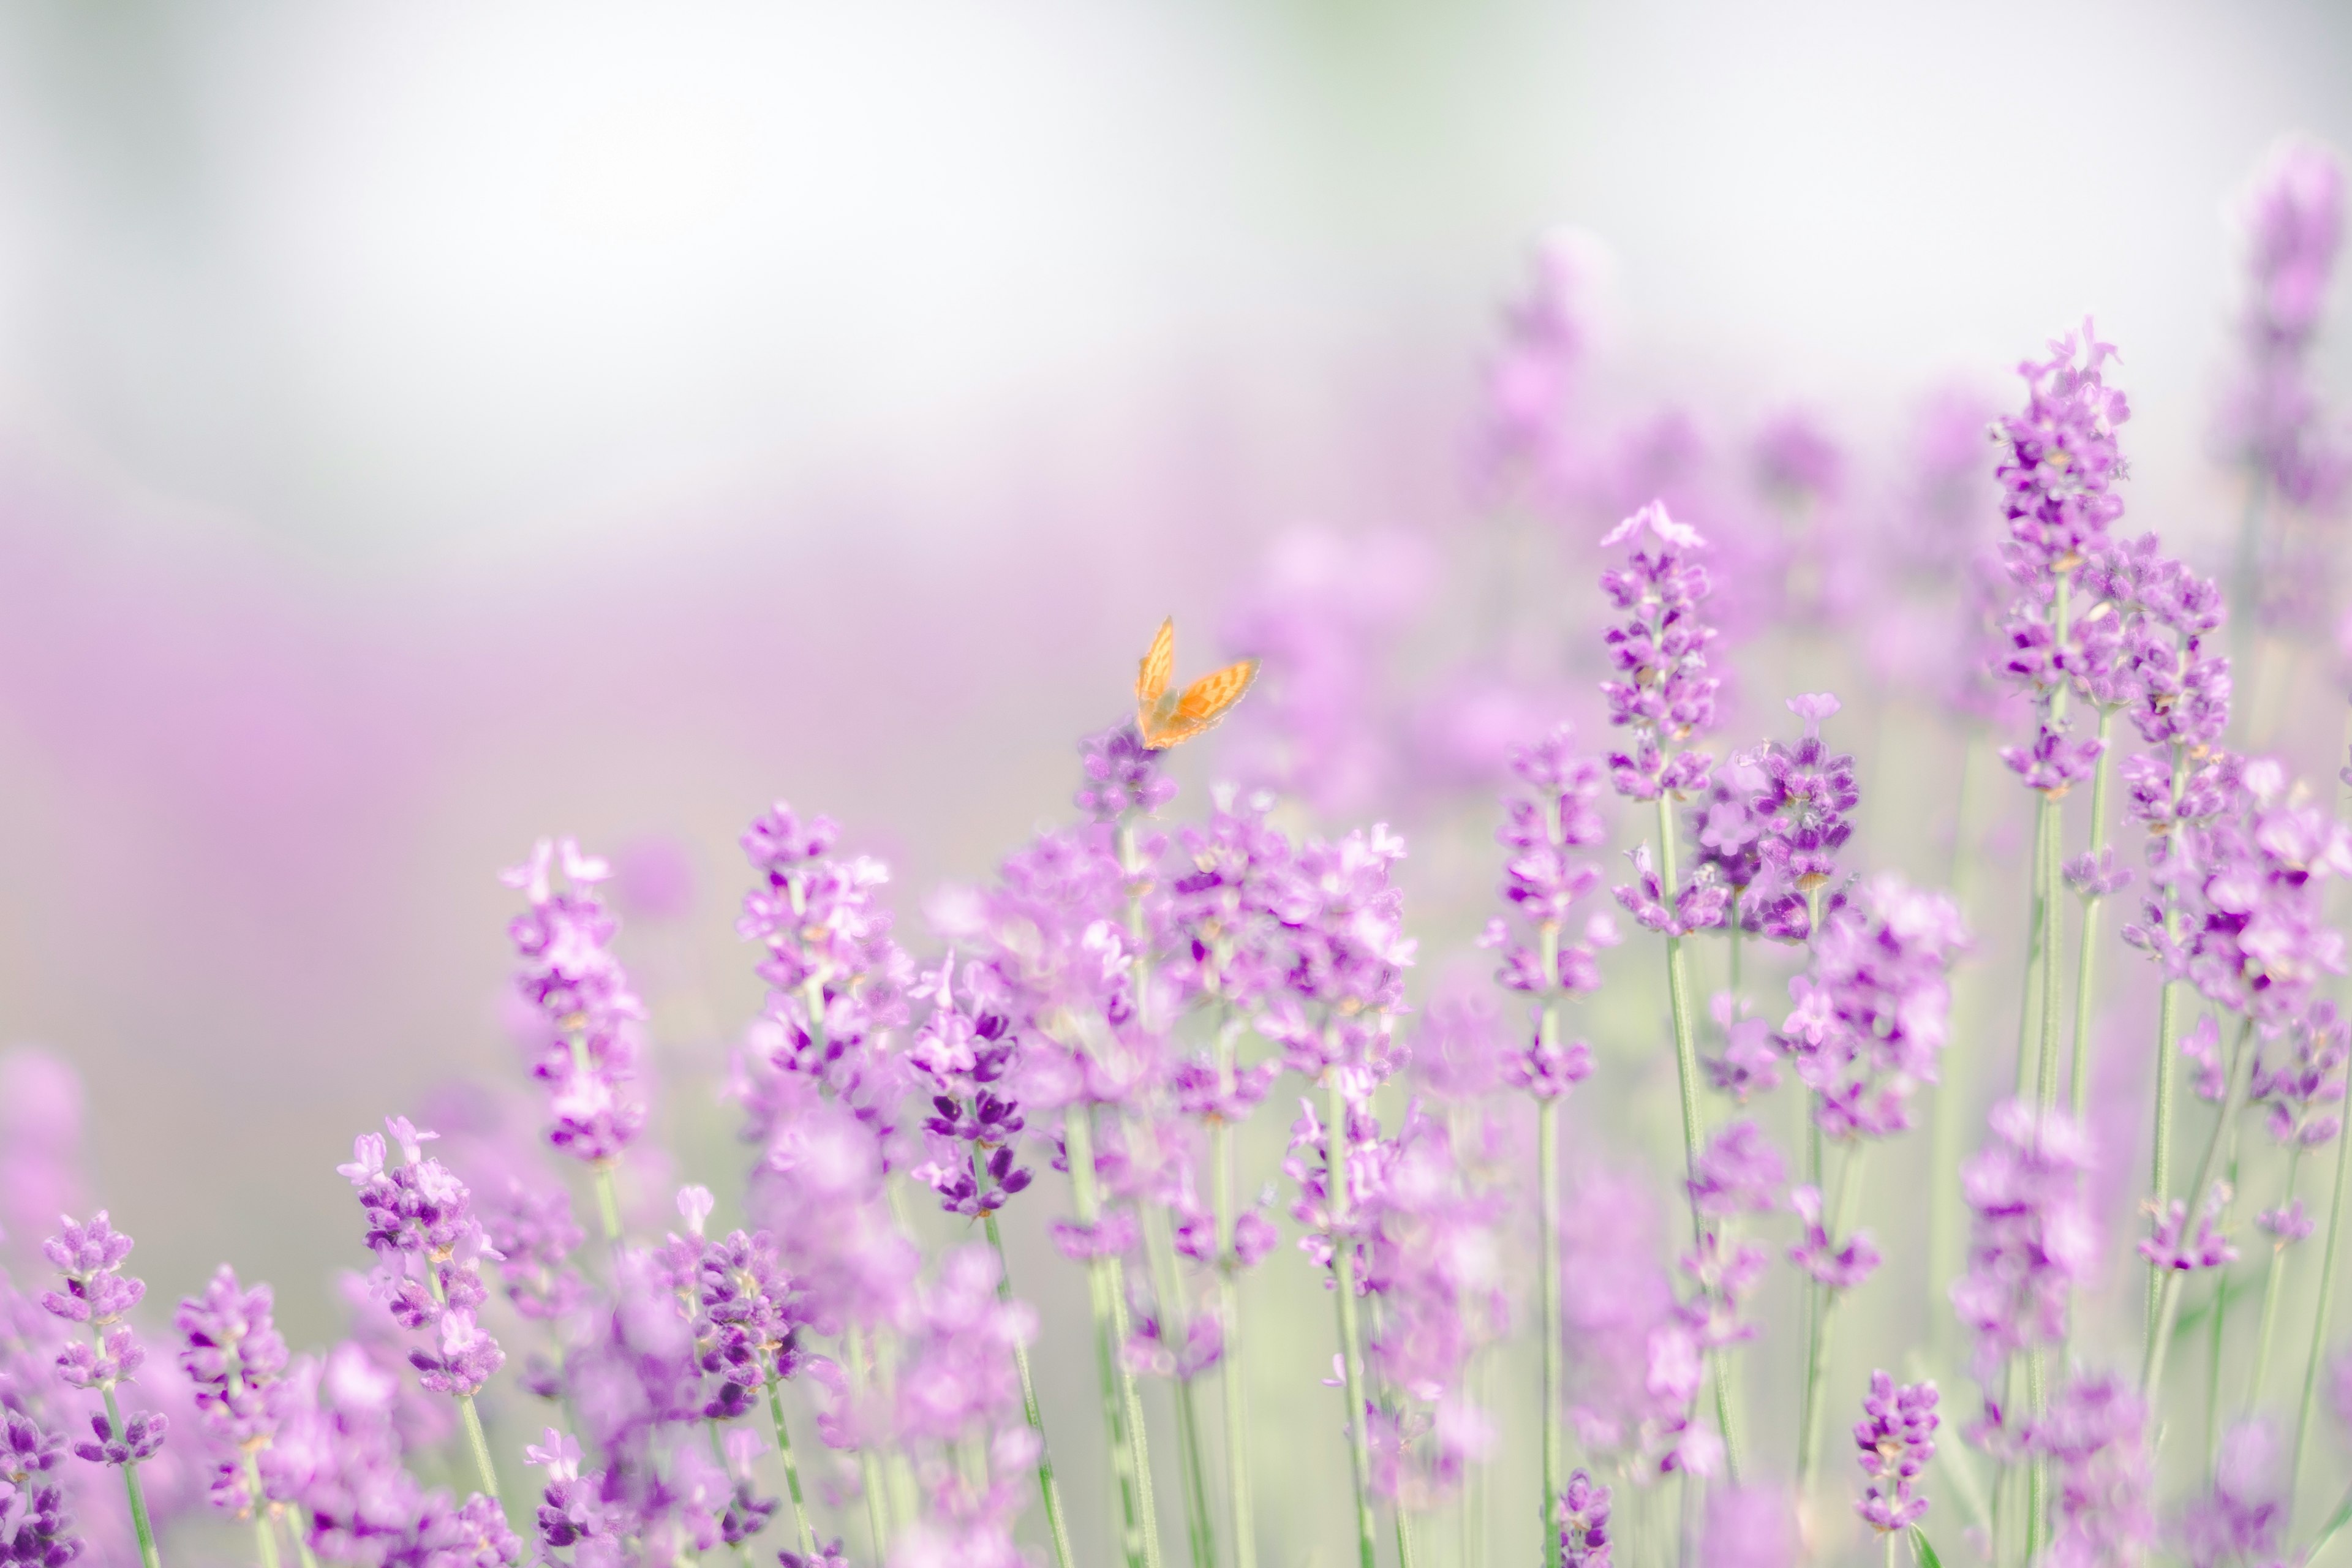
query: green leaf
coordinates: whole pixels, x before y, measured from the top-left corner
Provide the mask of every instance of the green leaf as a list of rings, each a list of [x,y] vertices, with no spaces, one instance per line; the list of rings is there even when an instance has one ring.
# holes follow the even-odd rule
[[[1921,1527],[1915,1524],[1909,1527],[1909,1536],[1918,1563],[1922,1568],[1942,1568],[1938,1557]]]

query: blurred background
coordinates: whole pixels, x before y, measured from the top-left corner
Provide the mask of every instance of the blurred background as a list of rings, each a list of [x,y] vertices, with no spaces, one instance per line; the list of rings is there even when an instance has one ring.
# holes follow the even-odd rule
[[[0,1043],[43,1047],[81,1071],[87,1109],[15,1095],[15,1136],[85,1139],[89,1203],[110,1205],[162,1298],[177,1299],[224,1257],[275,1282],[292,1338],[322,1338],[341,1321],[328,1268],[363,1261],[337,1162],[353,1134],[463,1071],[515,1079],[499,1007],[513,897],[494,879],[539,834],[568,832],[621,856],[625,955],[647,973],[692,1127],[724,1131],[706,1091],[760,994],[732,927],[741,825],[775,796],[843,818],[847,842],[891,859],[910,946],[935,881],[980,876],[1035,825],[1066,814],[1076,737],[1117,719],[1150,628],[1176,614],[1181,669],[1263,650],[1270,704],[1331,665],[1328,646],[1266,632],[1270,605],[1339,604],[1356,708],[1396,721],[1386,748],[1335,763],[1317,803],[1337,821],[1466,813],[1462,856],[1421,869],[1486,897],[1491,762],[1549,692],[1581,715],[1591,684],[1538,641],[1517,680],[1463,694],[1445,682],[1497,611],[1477,582],[1527,585],[1509,552],[1543,553],[1587,626],[1598,504],[1507,530],[1478,438],[1497,327],[1547,235],[1572,225],[1586,396],[1623,451],[1730,472],[1790,409],[1835,437],[1856,497],[1893,489],[1923,407],[2008,405],[2017,362],[2093,312],[2132,400],[2130,520],[2220,562],[2242,500],[2214,440],[2250,173],[2283,132],[2352,146],[2352,13],[2332,3],[1982,5],[1066,4],[677,6],[236,0],[195,7],[124,2],[0,12]],[[1898,859],[1936,868],[1948,782],[1916,813],[1882,804]],[[1245,729],[1184,760],[1187,789],[1249,766]],[[2316,380],[2352,389],[2352,333],[2322,335]],[[1476,922],[1438,899],[1440,932]]]

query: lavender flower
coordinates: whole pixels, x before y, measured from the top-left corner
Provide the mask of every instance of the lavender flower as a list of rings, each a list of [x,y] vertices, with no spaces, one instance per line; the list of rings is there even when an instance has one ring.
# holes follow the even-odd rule
[[[946,1211],[972,1217],[992,1213],[1032,1181],[1031,1172],[1015,1164],[1013,1142],[1026,1124],[1003,1081],[1014,1065],[1018,1037],[1009,1030],[1009,1001],[995,970],[977,963],[965,965],[963,1000],[960,1005],[953,990],[955,959],[950,952],[938,970],[922,977],[910,994],[931,1004],[929,1016],[915,1033],[905,1059],[931,1090],[932,1115],[924,1122],[929,1157],[910,1173],[934,1189]]]
[[[737,932],[768,949],[758,973],[770,987],[766,1015],[782,1037],[769,1054],[776,1069],[810,1078],[829,1091],[863,1106],[881,1091],[869,1047],[880,1034],[904,1020],[903,993],[912,963],[891,937],[892,917],[876,893],[890,879],[887,866],[871,857],[835,858],[829,855],[839,831],[828,817],[802,818],[781,801],[747,828],[740,841],[760,884],[745,896]]]
[[[2352,458],[2326,428],[2308,365],[2342,235],[2345,177],[2331,154],[2309,142],[2289,141],[2274,150],[2259,175],[2245,211],[2247,240],[2247,296],[2240,323],[2242,363],[2225,401],[2221,426],[2222,442],[2266,485],[2294,504],[2322,512],[2333,508],[2352,473]]]
[[[2289,1026],[2277,1051],[2266,1041],[2252,1069],[2248,1104],[2266,1107],[2266,1126],[2279,1143],[2308,1149],[2330,1142],[2342,1129],[2347,1059],[2352,1059],[2352,1021],[2340,1016],[2332,1002],[2319,1001]]]
[[[2179,1550],[2192,1568],[2232,1568],[2235,1564],[2287,1563],[2294,1560],[2281,1554],[2281,1537],[2289,1526],[2275,1439],[2266,1426],[2257,1420],[2234,1425],[2222,1437],[2209,1492],[2191,1502],[2179,1524]]]
[[[250,1457],[270,1447],[281,1417],[273,1393],[289,1361],[288,1347],[273,1324],[273,1294],[267,1284],[243,1289],[231,1268],[223,1264],[203,1294],[182,1301],[173,1321],[185,1344],[179,1361],[194,1384],[198,1413],[215,1445],[243,1457],[220,1462],[211,1493],[214,1505],[244,1518],[257,1506],[258,1470]]]
[[[1271,998],[1257,1028],[1284,1047],[1287,1067],[1311,1079],[1336,1067],[1352,1074],[1351,1099],[1395,1069],[1393,1020],[1402,1003],[1403,971],[1413,963],[1416,942],[1404,935],[1402,890],[1391,882],[1392,868],[1405,854],[1404,841],[1381,824],[1333,841],[1310,841],[1299,849],[1295,902],[1286,912],[1288,952],[1283,990]]]
[[[2022,1447],[2049,1463],[2055,1492],[2053,1535],[2046,1560],[2055,1568],[2102,1568],[2136,1562],[2155,1535],[2148,1498],[2151,1480],[2144,1440],[2147,1415],[2139,1396],[2119,1381],[2104,1375],[2073,1379],[2052,1396],[2047,1412],[2024,1426]]]
[[[1855,1507],[1862,1518],[1882,1534],[1908,1528],[1927,1513],[1929,1501],[1912,1489],[1936,1450],[1937,1390],[1932,1381],[1895,1387],[1889,1373],[1880,1370],[1873,1373],[1870,1392],[1864,1404],[1864,1419],[1854,1427],[1859,1466],[1872,1482]]]
[[[532,1075],[549,1087],[554,1121],[548,1134],[551,1145],[591,1163],[610,1164],[642,1130],[646,1110],[634,1095],[635,1047],[631,1030],[646,1011],[608,945],[618,926],[594,894],[594,886],[610,876],[609,863],[583,853],[574,839],[538,840],[528,860],[501,873],[504,885],[523,891],[531,908],[510,923],[509,931],[519,958],[518,989],[548,1024],[550,1034],[532,1064]],[[552,878],[559,866],[569,887],[558,889]]]
[[[31,1417],[15,1409],[0,1410],[0,1562],[26,1564],[30,1568],[60,1568],[82,1555],[86,1542],[74,1531],[64,1488],[57,1472],[65,1440],[42,1429]]]
[[[1535,746],[1514,749],[1510,765],[1527,791],[1505,798],[1505,821],[1496,837],[1509,850],[1502,895],[1513,920],[1490,919],[1481,942],[1504,951],[1499,983],[1535,998],[1528,1045],[1504,1062],[1504,1077],[1543,1100],[1557,1097],[1591,1073],[1591,1053],[1586,1044],[1558,1039],[1556,1004],[1570,994],[1592,990],[1601,983],[1594,948],[1615,942],[1617,931],[1605,915],[1586,921],[1580,941],[1566,938],[1570,907],[1600,883],[1599,868],[1570,852],[1606,836],[1595,805],[1601,783],[1600,765],[1574,752],[1571,730],[1564,724]]]
[[[355,1139],[353,1161],[337,1168],[352,1184],[369,1223],[365,1240],[379,1258],[371,1287],[401,1328],[433,1332],[437,1349],[413,1349],[408,1355],[426,1390],[462,1398],[472,1395],[504,1362],[504,1352],[477,1321],[476,1311],[488,1297],[478,1271],[481,1261],[496,1258],[472,1210],[470,1191],[444,1164],[423,1154],[423,1144],[438,1134],[415,1129],[404,1117],[392,1117],[386,1123],[405,1161],[387,1168],[384,1137],[371,1132]]]
[[[1612,1568],[1610,1525],[1612,1489],[1595,1484],[1584,1468],[1573,1470],[1556,1504],[1562,1562],[1566,1568]]]
[[[1630,516],[1601,541],[1603,549],[1634,542],[1625,566],[1602,574],[1602,591],[1625,619],[1609,628],[1604,637],[1617,678],[1601,683],[1613,724],[1632,731],[1631,747],[1609,757],[1612,784],[1621,795],[1648,802],[1665,793],[1686,796],[1706,789],[1713,760],[1707,753],[1681,748],[1685,741],[1713,727],[1717,679],[1707,672],[1706,647],[1717,633],[1700,616],[1699,606],[1709,592],[1707,574],[1691,556],[1706,545],[1696,531],[1670,518],[1662,502],[1654,501]],[[1645,528],[1656,542],[1654,551],[1642,549],[1639,536]]]
[[[2072,1287],[2088,1277],[2095,1244],[2078,1179],[2089,1163],[2087,1140],[2079,1126],[2060,1111],[2042,1112],[2023,1100],[1998,1104],[1989,1120],[1994,1141],[1962,1165],[1962,1186],[1973,1224],[1967,1274],[1951,1287],[1951,1299],[1962,1323],[1978,1336],[1973,1363],[1979,1381],[1990,1384],[2009,1356],[2030,1346],[2055,1343],[2063,1337]]]
[[[1853,1289],[1866,1280],[1884,1259],[1867,1230],[1853,1230],[1841,1240],[1832,1236],[1820,1188],[1807,1184],[1793,1190],[1790,1195],[1790,1207],[1798,1214],[1803,1228],[1801,1241],[1788,1249],[1790,1260],[1819,1284],[1832,1290]]]
[[[1792,1568],[1798,1559],[1800,1544],[1790,1498],[1780,1489],[1759,1485],[1710,1487],[1696,1558],[1713,1568]]]
[[[40,1303],[53,1317],[89,1328],[92,1342],[68,1344],[56,1358],[56,1370],[68,1387],[108,1392],[119,1383],[133,1381],[145,1354],[124,1319],[144,1296],[144,1281],[122,1274],[120,1268],[133,1248],[132,1238],[112,1229],[107,1212],[101,1209],[85,1226],[64,1216],[61,1232],[43,1244],[43,1254],[64,1277],[66,1290],[44,1292]]]
[[[1852,835],[1848,815],[1860,801],[1852,755],[1830,753],[1819,736],[1821,721],[1840,710],[1837,698],[1828,692],[1790,698],[1787,705],[1804,723],[1805,735],[1794,748],[1773,742],[1748,759],[1763,777],[1763,785],[1750,805],[1759,829],[1758,847],[1760,862],[1787,891],[1775,910],[1757,912],[1763,930],[1786,940],[1805,940],[1811,932],[1808,897],[1834,875],[1837,853]]]
[[[1831,914],[1814,939],[1810,970],[1790,983],[1793,1005],[1778,1036],[1780,1047],[1814,1096],[1812,1116],[1825,1137],[1839,1142],[1890,1137],[1910,1127],[1909,1100],[1920,1086],[1939,1081],[1938,1062],[1949,1031],[1949,969],[1969,940],[1953,902],[1944,895],[1920,891],[1889,873],[1872,879]]]

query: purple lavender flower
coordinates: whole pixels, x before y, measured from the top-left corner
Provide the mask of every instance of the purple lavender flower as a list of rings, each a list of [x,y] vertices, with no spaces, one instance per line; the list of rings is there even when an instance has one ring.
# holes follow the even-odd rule
[[[1600,764],[1575,752],[1570,726],[1561,725],[1537,745],[1514,749],[1510,764],[1527,792],[1507,796],[1497,839],[1509,850],[1502,895],[1513,920],[1491,919],[1480,943],[1504,951],[1499,983],[1534,997],[1527,1046],[1504,1061],[1505,1079],[1541,1099],[1556,1098],[1591,1073],[1591,1050],[1581,1042],[1561,1042],[1557,1037],[1556,1003],[1571,994],[1596,988],[1601,979],[1593,949],[1617,941],[1615,926],[1604,914],[1586,921],[1580,942],[1566,936],[1570,908],[1601,880],[1598,868],[1570,852],[1606,837],[1595,805],[1601,783]]]
[[[1798,1215],[1803,1228],[1801,1240],[1788,1249],[1790,1260],[1819,1284],[1832,1290],[1853,1289],[1865,1281],[1884,1259],[1867,1230],[1856,1230],[1841,1240],[1832,1236],[1825,1216],[1823,1197],[1819,1188],[1806,1184],[1790,1193],[1790,1206]]]
[[[412,1349],[408,1355],[426,1390],[463,1398],[475,1393],[505,1362],[498,1341],[480,1327],[475,1314],[487,1297],[478,1265],[496,1257],[471,1209],[471,1192],[444,1164],[423,1154],[423,1144],[438,1134],[417,1130],[404,1117],[392,1117],[386,1123],[405,1161],[387,1168],[385,1139],[371,1132],[355,1139],[353,1161],[337,1168],[352,1183],[369,1223],[365,1240],[380,1259],[370,1283],[401,1328],[433,1332],[436,1347]]]
[[[1298,850],[1296,898],[1285,915],[1288,951],[1283,990],[1272,997],[1256,1027],[1284,1047],[1288,1068],[1313,1079],[1334,1067],[1368,1076],[1360,1086],[1364,1092],[1395,1068],[1393,1021],[1402,1004],[1403,970],[1413,963],[1416,943],[1403,934],[1402,891],[1391,882],[1392,868],[1405,854],[1404,841],[1381,824],[1334,841],[1311,840]]]
[[[2347,1061],[2352,1058],[2352,1023],[2339,1016],[2333,1003],[2322,999],[2289,1026],[2282,1041],[2265,1041],[2251,1072],[2249,1106],[2266,1106],[2266,1125],[2276,1142],[2308,1149],[2331,1142],[2342,1129]]]
[[[0,1561],[39,1568],[59,1568],[81,1556],[86,1543],[74,1532],[65,1489],[57,1472],[65,1440],[44,1431],[31,1417],[16,1409],[0,1409]]]
[[[2232,1568],[2236,1564],[2293,1562],[2281,1554],[2281,1538],[2289,1525],[2276,1442],[2267,1426],[2256,1419],[2234,1425],[2222,1437],[2209,1492],[2190,1503],[2179,1525],[2179,1549],[2192,1568]]]
[[[1612,784],[1621,795],[1648,802],[1665,793],[1686,796],[1706,789],[1713,761],[1707,753],[1681,747],[1686,740],[1713,727],[1718,679],[1707,671],[1706,647],[1717,633],[1700,617],[1699,605],[1708,594],[1707,574],[1691,556],[1706,543],[1694,529],[1672,520],[1662,502],[1654,501],[1630,516],[1601,541],[1603,549],[1634,542],[1625,566],[1602,574],[1602,591],[1626,619],[1610,627],[1604,637],[1617,678],[1602,682],[1612,724],[1632,731],[1631,747],[1609,757]],[[1642,549],[1638,537],[1645,528],[1656,542],[1654,552]]]
[[[2107,1568],[2113,1564],[2137,1562],[2155,1534],[2149,1505],[2150,1467],[2144,1445],[2146,1409],[2135,1392],[2118,1379],[2102,1375],[2074,1378],[2052,1396],[2047,1411],[2023,1427],[2023,1450],[2048,1461],[2056,1494],[2053,1539],[2045,1560],[2055,1568]]]
[[[1752,1096],[1771,1091],[1781,1081],[1779,1068],[1780,1054],[1770,1025],[1754,1016],[1746,1000],[1727,992],[1717,994],[1711,1004],[1711,1014],[1723,1035],[1726,1046],[1721,1056],[1701,1058],[1713,1086],[1744,1106]]]
[[[1792,1568],[1798,1559],[1800,1544],[1790,1498],[1780,1489],[1760,1485],[1724,1485],[1708,1489],[1705,1520],[1697,1550],[1697,1560],[1713,1568]]]
[[[829,855],[839,831],[828,817],[802,818],[780,801],[748,827],[740,842],[760,882],[745,897],[736,930],[742,938],[764,943],[768,955],[757,971],[770,987],[766,1015],[782,1036],[769,1054],[776,1069],[811,1078],[835,1094],[863,1105],[879,1091],[869,1044],[905,1017],[902,992],[911,974],[911,963],[891,936],[892,917],[877,894],[890,878],[887,867],[868,856],[837,859]]]
[[[2010,1355],[2032,1345],[2056,1343],[2063,1337],[2072,1288],[2089,1277],[2096,1245],[2078,1180],[2089,1163],[2087,1141],[2080,1126],[2060,1111],[2041,1111],[2026,1100],[2007,1100],[1994,1108],[1989,1121],[1994,1141],[1962,1165],[1963,1194],[1974,1218],[1968,1272],[1951,1287],[1951,1300],[1963,1324],[1978,1336],[1973,1366],[1979,1381],[1990,1384]]]
[[[1026,1124],[1004,1081],[1014,1064],[1019,1037],[1009,1028],[1010,1002],[1001,977],[990,965],[966,963],[961,1005],[954,993],[954,956],[950,952],[938,970],[921,977],[910,994],[931,1005],[929,1015],[915,1034],[905,1058],[931,1091],[932,1114],[923,1122],[929,1156],[910,1173],[934,1189],[946,1211],[971,1217],[991,1214],[1030,1184],[1032,1173],[1015,1163],[1013,1142]]]
[[[610,1163],[642,1130],[646,1110],[633,1090],[636,1048],[632,1030],[646,1010],[608,945],[618,926],[593,890],[611,874],[608,862],[584,854],[574,839],[538,840],[529,859],[499,875],[504,885],[523,891],[531,908],[510,922],[509,933],[520,963],[516,983],[522,996],[541,1015],[551,1032],[532,1065],[532,1075],[549,1087],[554,1121],[548,1135],[551,1145],[589,1163]],[[552,880],[559,865],[568,886],[559,890]]]
[[[266,1283],[244,1289],[230,1267],[223,1265],[202,1295],[183,1300],[173,1321],[185,1344],[179,1360],[194,1385],[198,1413],[216,1447],[242,1455],[255,1455],[272,1445],[280,1417],[274,1391],[290,1359],[286,1343],[274,1326],[272,1292]],[[258,1468],[242,1459],[221,1461],[211,1493],[213,1504],[242,1519],[261,1501],[255,1495]]]
[[[1746,901],[1748,890],[1766,878],[1766,864],[1762,845],[1767,825],[1759,814],[1759,802],[1770,789],[1770,781],[1751,753],[1735,752],[1712,773],[1707,790],[1689,805],[1685,822],[1696,847],[1693,862],[1694,877],[1719,882],[1728,890],[1731,910],[1744,931],[1760,930],[1759,914]]]
[[[1525,470],[1534,481],[1555,491],[1571,481],[1574,450],[1569,442],[1568,404],[1589,346],[1595,261],[1591,242],[1574,231],[1560,231],[1547,237],[1537,248],[1527,290],[1505,308],[1502,339],[1486,367],[1476,453],[1482,476],[1490,485],[1515,468]]]
[[[87,1326],[93,1336],[90,1344],[71,1343],[57,1356],[56,1366],[61,1379],[71,1388],[105,1391],[122,1382],[133,1381],[145,1354],[124,1319],[144,1296],[144,1281],[120,1272],[133,1247],[132,1238],[112,1229],[107,1211],[100,1210],[86,1226],[64,1216],[61,1232],[43,1244],[43,1255],[65,1278],[66,1290],[44,1292],[40,1303],[48,1313],[68,1322]]]
[[[1786,1178],[1785,1161],[1753,1121],[1742,1120],[1720,1128],[1702,1152],[1686,1183],[1693,1204],[1702,1215],[1717,1218],[1774,1212],[1780,1205],[1779,1189]]]
[[[484,1257],[496,1253],[500,1280],[516,1311],[526,1320],[552,1323],[569,1317],[589,1300],[592,1288],[571,1261],[584,1236],[573,1217],[570,1197],[559,1187],[535,1191],[510,1178],[503,1196],[479,1203],[479,1218],[489,1247]]]
[[[2308,365],[2344,226],[2344,176],[2330,153],[2310,142],[2292,140],[2274,149],[2258,177],[2244,214],[2247,240],[2247,297],[2240,325],[2242,363],[2223,405],[2221,439],[2263,482],[2293,503],[2320,512],[2333,508],[2352,473],[2352,456],[2328,430]]]
[[[1571,1473],[1556,1503],[1563,1568],[1612,1568],[1611,1538],[1609,1531],[1612,1494],[1610,1487],[1596,1485],[1586,1470],[1580,1467]]]
[[[1087,739],[1080,751],[1087,782],[1075,795],[1076,805],[1093,821],[1113,821],[1132,813],[1149,816],[1175,797],[1177,784],[1164,774],[1165,752],[1146,747],[1131,721]]]
[[[2072,332],[2050,342],[2051,359],[2019,366],[2029,394],[2024,412],[2002,417],[1995,428],[2004,448],[1996,470],[2011,535],[2002,551],[2012,577],[2028,595],[2019,607],[2021,617],[2031,617],[2046,602],[2057,574],[2074,571],[2120,515],[2124,506],[2111,488],[2124,469],[2114,430],[2130,417],[2126,397],[2104,384],[2103,364],[2116,351],[2097,340],[2087,319],[2079,339]]]
[[[1939,1424],[1937,1386],[1930,1381],[1896,1387],[1888,1373],[1874,1370],[1864,1406],[1864,1419],[1853,1427],[1859,1465],[1872,1483],[1855,1507],[1861,1517],[1881,1534],[1906,1529],[1927,1514],[1930,1502],[1912,1489],[1937,1450],[1933,1436]]]
[[[1791,894],[1801,913],[1806,895],[1830,880],[1836,869],[1836,856],[1852,834],[1848,815],[1860,801],[1852,755],[1830,753],[1818,733],[1822,721],[1839,711],[1839,700],[1828,692],[1790,698],[1786,705],[1803,721],[1805,734],[1794,748],[1772,742],[1750,758],[1765,782],[1752,804],[1760,829],[1759,850],[1763,864]],[[1810,936],[1809,919],[1795,937]]]
[[[1938,1062],[1949,1031],[1949,968],[1966,948],[1968,939],[1955,905],[1944,895],[1917,890],[1888,873],[1871,879],[1830,915],[1814,939],[1810,969],[1789,984],[1793,1005],[1778,1036],[1780,1048],[1814,1097],[1812,1115],[1825,1137],[1840,1142],[1891,1136],[1910,1127],[1909,1100],[1920,1086],[1938,1082]]]

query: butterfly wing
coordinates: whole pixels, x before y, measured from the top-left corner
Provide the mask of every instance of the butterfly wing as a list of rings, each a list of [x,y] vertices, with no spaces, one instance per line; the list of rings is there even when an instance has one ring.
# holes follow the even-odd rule
[[[1149,749],[1163,750],[1197,736],[1217,724],[1245,695],[1258,672],[1259,661],[1252,658],[1221,668],[1191,683],[1164,714],[1153,714],[1141,726],[1143,741]]]
[[[1172,616],[1164,620],[1139,665],[1136,690],[1139,721],[1159,706],[1169,687],[1172,674],[1174,637]]]

